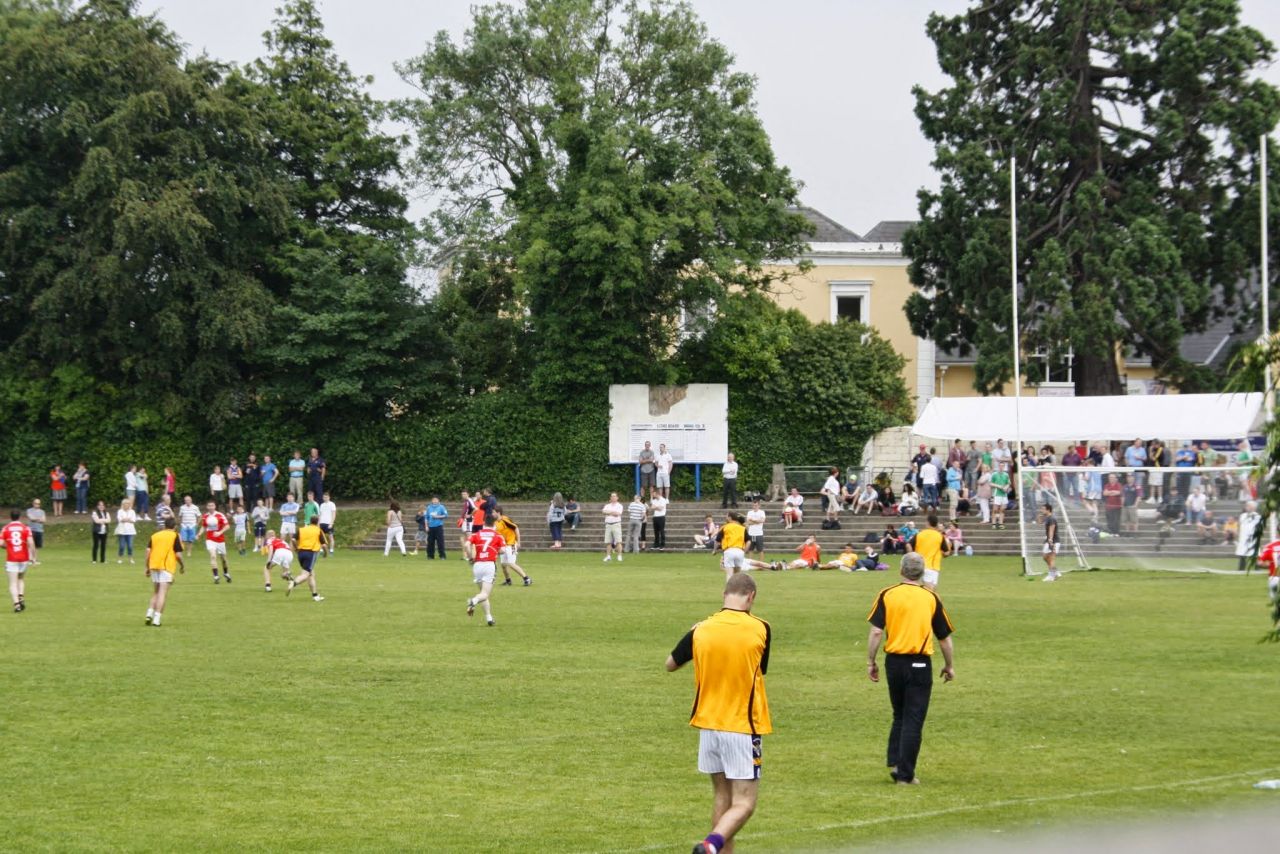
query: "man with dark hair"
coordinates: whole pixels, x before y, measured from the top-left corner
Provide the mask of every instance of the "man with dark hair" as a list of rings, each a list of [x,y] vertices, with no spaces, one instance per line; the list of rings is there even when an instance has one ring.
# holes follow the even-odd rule
[[[29,565],[36,562],[37,548],[32,530],[20,521],[20,512],[15,509],[10,512],[10,522],[0,532],[6,551],[6,562],[5,566],[14,612],[19,613],[25,610],[25,574]]]
[[[949,553],[951,546],[940,526],[939,517],[932,512],[927,518],[927,527],[918,532],[907,541],[908,551],[919,555],[925,562],[921,582],[924,587],[932,592],[937,586],[943,557]]]
[[[185,573],[185,565],[182,558],[182,548],[179,536],[175,530],[175,520],[171,517],[165,520],[162,528],[153,534],[149,541],[144,560],[146,567],[144,573],[153,585],[153,590],[144,624],[156,627],[161,625],[162,616],[167,600],[167,592],[174,579],[174,571]]]
[[[933,678],[931,669],[934,635],[944,656],[943,681],[954,680],[952,626],[939,598],[920,584],[926,564],[919,553],[910,553],[903,557],[901,563],[901,583],[885,589],[878,594],[868,619],[871,626],[868,639],[868,677],[873,682],[879,682],[877,655],[883,639],[885,651],[885,666],[893,717],[888,743],[887,760],[891,776],[898,784],[918,784],[915,771],[931,694]]]
[[[666,671],[674,671],[693,660],[696,691],[690,725],[700,729],[698,769],[710,775],[714,789],[712,832],[693,846],[693,854],[716,854],[732,850],[732,839],[755,811],[761,767],[761,737],[772,732],[764,681],[769,662],[771,631],[769,624],[750,613],[756,597],[756,584],[748,574],[731,575],[724,586],[723,609],[695,625],[674,648],[666,660]]]
[[[1054,514],[1052,502],[1045,502],[1042,506],[1040,516],[1045,528],[1045,541],[1041,551],[1048,570],[1047,574],[1043,581],[1050,582],[1057,580],[1061,575],[1056,567],[1056,559],[1060,546],[1060,538],[1058,528],[1058,523]]]

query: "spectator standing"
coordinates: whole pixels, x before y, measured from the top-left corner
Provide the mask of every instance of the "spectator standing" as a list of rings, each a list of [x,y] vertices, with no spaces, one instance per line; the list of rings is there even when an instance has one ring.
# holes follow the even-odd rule
[[[1155,468],[1162,469],[1170,465],[1169,451],[1161,440],[1156,439],[1149,442],[1148,453],[1148,466]],[[1149,492],[1148,503],[1155,504],[1160,504],[1163,498],[1165,472],[1161,471],[1153,471],[1148,473],[1148,480]]]
[[[619,499],[618,493],[614,492],[610,496],[609,502],[602,507],[604,526],[605,563],[610,561],[616,549],[618,562],[623,561],[623,543],[621,525],[624,508]]]
[[[975,493],[978,478],[983,462],[983,453],[977,446],[976,441],[970,441],[966,455],[964,467],[965,485],[971,495]]]
[[[55,517],[63,516],[62,508],[67,496],[68,477],[60,465],[55,465],[50,473],[50,483],[52,510]]]
[[[246,506],[251,508],[256,506],[258,500],[261,496],[261,470],[258,464],[256,454],[250,453],[247,458],[243,473],[243,483]]]
[[[1092,457],[1088,457],[1083,460],[1084,470],[1080,476],[1082,506],[1091,514],[1091,522],[1097,523],[1099,515],[1099,503],[1102,499],[1102,488],[1103,484],[1101,471],[1097,469],[1096,463]]]
[[[296,449],[288,463],[289,492],[299,498],[305,496],[305,484],[307,464],[302,458],[302,452]]]
[[[650,500],[654,537],[654,549],[658,551],[665,551],[666,541],[666,532],[665,528],[669,501],[664,495],[653,495]]]
[[[139,466],[135,476],[136,490],[135,504],[140,518],[144,520],[150,520],[149,479],[145,467]]]
[[[415,515],[414,520],[417,526],[415,534],[415,548],[409,555],[416,556],[420,550],[425,550],[427,542],[427,516],[426,512],[427,508],[426,504],[421,504],[419,511]]]
[[[991,473],[986,465],[979,463],[979,474],[976,484],[976,495],[981,517],[981,523],[985,525],[991,523],[991,506],[993,494],[993,489],[991,481]]]
[[[87,501],[90,484],[90,473],[84,461],[80,461],[72,477],[76,498],[76,514],[84,514],[88,512]]]
[[[932,459],[921,466],[919,479],[921,487],[921,503],[933,511],[937,511],[939,503],[939,470]]]
[[[905,480],[914,484],[918,487],[921,487],[920,476],[921,469],[924,465],[932,461],[932,457],[927,451],[927,445],[923,444],[919,444],[917,453],[912,457],[910,471]]]
[[[946,491],[949,509],[949,519],[954,522],[957,517],[957,511],[964,488],[963,483],[963,475],[960,462],[952,461],[946,472]]]
[[[32,500],[31,506],[26,511],[27,527],[31,532],[33,541],[37,549],[42,549],[44,544],[43,539],[44,528],[46,521],[46,511],[42,508],[40,499],[36,498]]]
[[[271,456],[264,454],[263,463],[261,467],[262,493],[268,510],[274,510],[274,499],[276,492],[276,483],[280,475],[279,470]]]
[[[327,475],[327,463],[320,453],[318,448],[312,446],[306,469],[310,491],[317,497],[324,495],[324,481]]]
[[[137,465],[130,465],[124,476],[125,492],[125,499],[132,502],[136,500],[136,477]]]
[[[829,470],[829,475],[821,490],[827,522],[837,522],[841,503],[841,488],[839,480],[839,469],[833,466]]]
[[[243,503],[245,497],[243,486],[243,472],[236,458],[231,458],[226,472],[228,499],[231,504]]]
[[[1136,439],[1124,449],[1124,463],[1126,467],[1137,468],[1145,467],[1148,463],[1148,455],[1144,440]],[[1129,479],[1140,492],[1145,490],[1146,484],[1146,476],[1144,472],[1131,472]]]
[[[880,679],[877,657],[882,641],[885,649],[885,670],[893,716],[886,757],[891,777],[898,784],[917,784],[916,769],[933,683],[932,665],[933,639],[935,635],[944,657],[943,680],[950,681],[955,678],[952,634],[954,629],[939,598],[921,585],[925,562],[919,554],[907,554],[901,561],[901,583],[883,590],[878,594],[868,619],[871,625],[868,638],[868,677],[874,683]]]
[[[1076,498],[1079,494],[1079,478],[1074,474],[1067,474],[1060,478],[1061,490],[1064,498]],[[1082,458],[1074,446],[1068,445],[1066,450],[1062,457],[1061,464],[1065,467],[1079,467],[1082,463]]]
[[[547,512],[546,518],[552,541],[551,549],[560,549],[563,545],[563,529],[566,516],[566,508],[564,498],[560,492],[556,492],[553,496]]]
[[[323,556],[331,556],[336,547],[335,535],[337,508],[329,492],[322,494],[322,500],[318,509],[318,525],[323,535],[324,543]],[[440,549],[443,557],[443,541],[442,539]],[[431,526],[428,525],[428,533]]]
[[[176,518],[172,505],[170,496],[166,494],[161,496],[156,508],[155,520],[157,529],[164,527],[164,520],[171,518]]]
[[[1123,506],[1123,486],[1120,482],[1117,474],[1109,473],[1103,487],[1102,494],[1106,518],[1106,524],[1108,532],[1114,535],[1119,535],[1121,531],[1121,518]]]
[[[193,502],[192,495],[185,495],[182,503],[177,509],[179,535],[185,556],[190,557],[192,545],[196,542],[198,526],[201,515],[199,508]]]
[[[944,470],[954,465],[962,472],[967,459],[967,455],[965,450],[962,446],[961,440],[956,438],[948,451],[947,456],[944,462]]]
[[[755,552],[763,557],[765,550],[765,539],[764,528],[767,518],[767,514],[762,508],[760,499],[754,499],[752,507],[746,515],[747,553]]]
[[[646,440],[642,449],[638,455],[637,460],[640,478],[640,490],[642,494],[651,493],[654,487],[656,467],[656,456],[651,447],[651,442]]]
[[[998,469],[991,474],[990,481],[992,492],[991,500],[992,506],[992,518],[995,529],[1003,529],[1005,525],[1005,514],[1008,503],[1011,484],[1010,476],[1005,462],[1001,462]]]
[[[1012,455],[1011,451],[1003,439],[998,439],[996,445],[992,451],[994,470],[999,471],[1002,464],[1006,466],[1006,471],[1012,470]]]
[[[647,509],[640,494],[636,494],[627,508],[628,522],[626,545],[626,551],[636,553],[640,552],[640,545],[641,529],[647,518]]]
[[[164,469],[164,495],[167,495],[172,503],[176,494],[176,477],[172,468],[166,466]]]
[[[226,502],[226,481],[220,465],[215,465],[209,477],[208,484],[211,497],[219,506],[224,506]]]
[[[254,552],[261,552],[265,550],[270,512],[266,507],[264,499],[259,498],[250,512],[251,519],[253,526],[255,541]]]
[[[111,522],[111,518],[104,501],[99,500],[92,513],[91,518],[92,550],[91,563],[95,562],[105,564],[108,538],[108,529]]]
[[[1141,490],[1139,486],[1139,480],[1136,472],[1126,475],[1123,483],[1122,530],[1132,533],[1137,533],[1139,529],[1138,520],[1138,504],[1141,499]]]
[[[116,514],[117,523],[115,531],[118,545],[118,564],[122,564],[124,555],[128,553],[130,565],[134,563],[133,552],[133,546],[136,529],[137,515],[133,508],[133,502],[127,499],[121,505]]]
[[[728,453],[722,469],[723,486],[722,499],[722,508],[737,507],[737,486],[739,466],[733,453]]]
[[[386,523],[387,527],[384,550],[384,557],[389,556],[393,543],[397,545],[402,555],[408,555],[404,542],[404,532],[400,506],[397,502],[391,501],[386,514]]]
[[[669,498],[674,462],[672,455],[668,452],[665,444],[660,444],[658,453],[655,460],[656,465],[655,482],[656,487],[664,497]]]
[[[447,509],[441,502],[438,496],[433,495],[427,507],[427,559],[434,560],[437,552],[440,559],[446,559],[445,540],[444,532],[445,528],[445,520],[448,516]]]

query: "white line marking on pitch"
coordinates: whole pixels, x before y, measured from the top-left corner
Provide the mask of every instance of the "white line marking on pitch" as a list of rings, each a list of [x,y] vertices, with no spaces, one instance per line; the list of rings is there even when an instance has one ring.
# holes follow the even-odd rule
[[[1190,787],[1273,773],[1280,768],[1266,768],[1189,780],[1079,792],[1001,800],[980,804],[972,804],[911,813],[911,819],[939,817],[954,814],[1054,802],[1157,790]],[[891,815],[816,826],[808,830],[818,832],[863,828],[899,820],[903,816]],[[634,852],[644,852],[670,849],[672,842],[625,849]],[[749,839],[762,839],[796,831],[788,830],[776,832],[748,833]]]

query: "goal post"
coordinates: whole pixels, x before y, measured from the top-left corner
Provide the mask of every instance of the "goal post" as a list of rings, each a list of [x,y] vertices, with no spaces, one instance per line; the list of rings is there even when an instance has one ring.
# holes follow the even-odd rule
[[[1060,544],[1057,561],[1060,572],[1084,569],[1147,570],[1235,574],[1250,571],[1261,518],[1248,504],[1256,501],[1259,484],[1257,468],[1251,465],[1159,468],[1145,467],[1044,466],[1023,469],[1019,510],[1027,516],[1027,564],[1030,575],[1044,574],[1046,566],[1040,558],[1045,536],[1041,518],[1044,505],[1049,504],[1057,522]]]

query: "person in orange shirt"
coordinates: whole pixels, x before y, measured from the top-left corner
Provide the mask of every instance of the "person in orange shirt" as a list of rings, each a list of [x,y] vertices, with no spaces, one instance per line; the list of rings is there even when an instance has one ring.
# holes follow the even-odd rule
[[[820,564],[821,548],[814,536],[810,535],[796,550],[800,556],[782,567],[786,569],[817,569]]]

